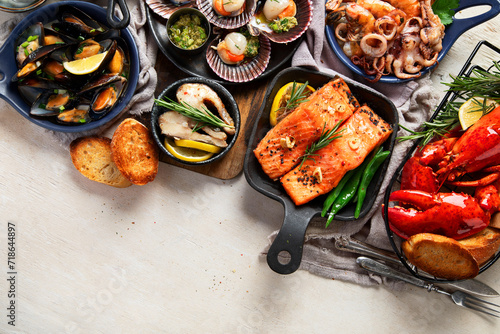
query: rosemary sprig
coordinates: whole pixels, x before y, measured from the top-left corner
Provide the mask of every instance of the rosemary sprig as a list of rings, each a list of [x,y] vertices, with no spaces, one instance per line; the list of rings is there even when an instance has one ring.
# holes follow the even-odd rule
[[[290,97],[287,102],[285,106],[279,109],[291,110],[296,108],[300,103],[309,101],[306,98],[306,94],[304,94],[304,90],[307,88],[308,82],[308,81],[301,85],[297,86],[297,83],[294,81],[292,85],[292,88]]]
[[[500,64],[494,61],[494,68],[489,72],[479,68],[473,69],[470,76],[449,76],[453,79],[451,83],[442,83],[449,87],[448,91],[457,92],[462,98],[479,97],[500,98]]]
[[[300,170],[305,160],[310,159],[315,161],[313,156],[317,156],[315,152],[327,146],[334,140],[343,136],[340,133],[346,129],[344,129],[337,131],[343,121],[341,120],[331,129],[326,132],[326,122],[324,125],[319,139],[306,148],[305,153],[301,157],[302,160],[299,166],[299,170]]]
[[[227,124],[209,110],[203,106],[203,110],[193,107],[187,103],[183,101],[180,103],[174,101],[168,97],[164,97],[165,100],[155,99],[155,103],[158,105],[177,112],[196,121],[200,123],[197,127],[198,128],[208,125],[220,128],[234,128],[234,126]]]
[[[461,103],[457,102],[451,102],[446,104],[443,110],[430,122],[424,122],[422,131],[413,131],[400,124],[399,126],[405,130],[411,133],[411,135],[399,137],[397,139],[401,142],[407,140],[411,140],[422,139],[421,146],[424,146],[430,142],[435,136],[442,137],[459,124],[458,111]]]
[[[472,69],[470,76],[454,76],[450,75],[452,82],[443,84],[449,87],[447,91],[455,93],[455,95],[436,116],[432,121],[423,123],[423,128],[419,131],[413,131],[401,125],[399,126],[412,134],[406,136],[398,137],[399,141],[422,139],[420,145],[424,146],[434,138],[443,136],[454,128],[459,125],[458,112],[461,105],[467,100],[471,98],[476,98],[477,100],[484,99],[484,103],[477,103],[477,108],[481,108],[484,115],[494,109],[486,103],[487,99],[493,100],[500,103],[500,64],[494,61],[494,68],[489,72],[479,68]]]

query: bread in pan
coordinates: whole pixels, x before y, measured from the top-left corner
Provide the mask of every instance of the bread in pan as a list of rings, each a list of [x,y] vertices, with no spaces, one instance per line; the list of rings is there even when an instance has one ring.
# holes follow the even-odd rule
[[[466,247],[454,239],[443,236],[430,233],[420,233],[412,236],[402,243],[402,248],[404,253],[409,262],[413,264],[422,270],[439,278],[454,280],[467,279],[477,276],[479,270],[479,266],[476,260]]]
[[[491,257],[496,254],[500,247],[500,230],[491,227],[487,227],[487,228],[476,234],[458,241],[462,245],[471,253],[476,260],[480,266],[487,262]]]

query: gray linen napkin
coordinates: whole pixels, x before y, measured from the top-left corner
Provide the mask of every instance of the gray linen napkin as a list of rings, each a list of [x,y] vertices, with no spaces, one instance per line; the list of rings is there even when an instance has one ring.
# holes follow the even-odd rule
[[[64,133],[45,130],[52,134],[57,142],[63,147],[69,149],[69,143],[75,138],[88,135],[104,134],[106,130],[113,128],[120,120],[131,115],[138,115],[151,110],[154,102],[154,94],[157,82],[157,74],[154,68],[158,48],[156,43],[151,34],[147,34],[146,3],[141,0],[136,0],[134,6],[130,8],[130,23],[128,28],[133,37],[136,42],[138,50],[140,65],[139,77],[134,95],[129,103],[115,120],[96,129],[81,133]],[[12,30],[27,14],[16,14],[16,16],[0,25],[0,44],[3,44]],[[105,5],[105,1],[88,1],[100,4]],[[129,6],[133,1],[128,1]],[[120,17],[120,12],[116,14]]]
[[[302,260],[300,268],[321,276],[353,282],[364,285],[380,284],[382,280],[376,275],[369,275],[355,263],[356,255],[338,250],[334,247],[335,240],[344,236],[352,236],[374,246],[388,250],[392,250],[386,234],[385,226],[381,214],[381,205],[386,188],[397,167],[400,163],[412,143],[408,142],[401,142],[396,145],[391,158],[390,164],[379,194],[369,214],[362,219],[350,222],[334,221],[325,229],[325,218],[314,218],[309,225],[306,234]],[[432,82],[428,74],[416,80],[401,84],[378,83],[369,85],[385,95],[394,103],[398,110],[399,118],[399,123],[410,129],[417,129],[424,121],[428,120],[438,102],[438,96],[432,89]],[[366,80],[356,76],[336,57],[325,36],[325,9],[323,0],[314,0],[314,14],[312,23],[306,33],[306,37],[299,47],[292,59],[292,66],[302,66],[307,67],[330,74],[337,74],[354,79],[364,84],[369,84]],[[268,237],[271,244],[279,231],[275,231]],[[387,285],[394,286],[394,282],[383,280]],[[402,135],[407,131],[400,130],[398,136]],[[267,253],[268,247],[262,254]]]

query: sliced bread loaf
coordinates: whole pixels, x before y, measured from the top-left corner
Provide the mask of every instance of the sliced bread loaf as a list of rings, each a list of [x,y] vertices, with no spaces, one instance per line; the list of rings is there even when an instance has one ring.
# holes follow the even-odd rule
[[[466,248],[473,256],[476,260],[480,266],[486,262],[499,250],[500,246],[500,230],[491,227],[487,227],[481,231],[469,237],[457,241]]]
[[[412,236],[402,244],[403,251],[409,262],[426,272],[440,278],[452,280],[469,279],[478,275],[479,267],[477,262],[467,248],[454,239],[439,235],[428,233],[420,233]]]
[[[70,153],[72,161],[78,171],[91,180],[95,181],[115,187],[124,188],[133,185],[130,181],[123,176],[112,159],[111,148],[111,139],[104,137],[89,136],[91,137],[80,137],[71,142],[70,147]]]
[[[112,157],[118,168],[125,177],[134,184],[139,185],[144,185],[154,180],[158,171],[159,159],[159,151],[152,135],[148,128],[138,121],[131,118],[127,118],[118,126],[113,135],[111,142]]]

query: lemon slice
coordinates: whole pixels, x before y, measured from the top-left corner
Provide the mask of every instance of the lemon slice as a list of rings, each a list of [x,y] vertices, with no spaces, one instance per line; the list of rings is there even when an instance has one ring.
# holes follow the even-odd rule
[[[165,138],[165,146],[168,152],[169,152],[175,157],[181,160],[189,162],[199,162],[204,161],[212,157],[214,153],[204,151],[187,147],[177,146],[174,141],[170,138]]]
[[[180,140],[175,140],[175,144],[178,146],[182,147],[191,148],[208,152],[213,153],[220,153],[222,150],[222,148],[214,145],[209,144],[191,140],[178,139]]]
[[[290,82],[280,88],[275,96],[271,107],[270,116],[270,122],[271,126],[275,126],[277,124],[277,120],[279,116],[284,110],[289,99],[290,99],[293,86],[293,82]],[[308,85],[304,91],[304,95],[308,96],[316,90],[314,88]],[[305,83],[296,83],[296,89]]]
[[[83,75],[91,73],[97,70],[103,60],[106,56],[108,51],[101,53],[88,57],[67,62],[63,62],[64,69],[73,74],[78,75]]]
[[[468,100],[460,106],[458,114],[459,120],[463,130],[465,130],[471,126],[483,116],[483,112],[484,98],[479,98],[473,97]],[[493,100],[487,99],[485,104],[489,107],[496,107],[497,103]]]

